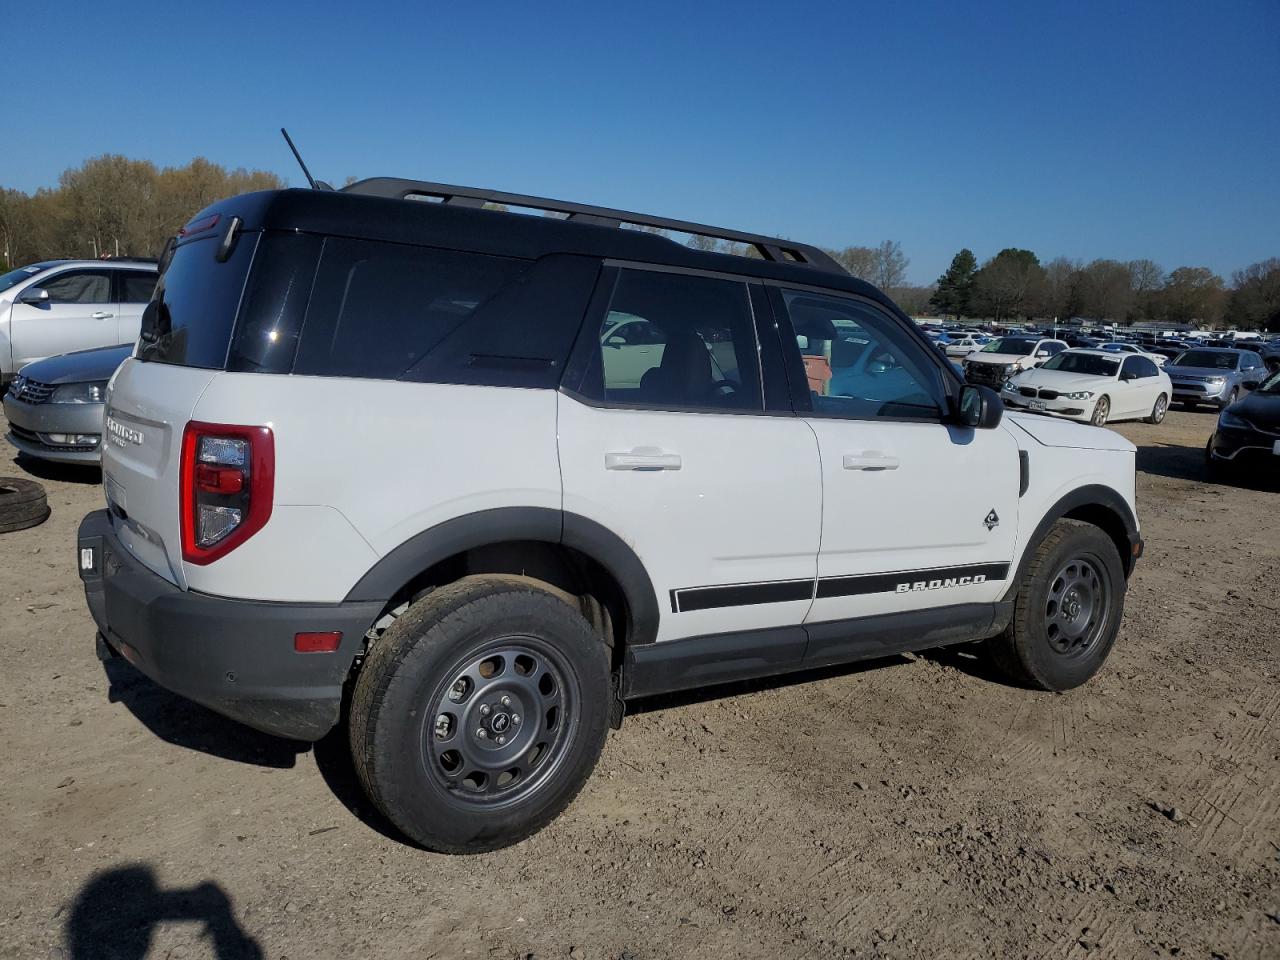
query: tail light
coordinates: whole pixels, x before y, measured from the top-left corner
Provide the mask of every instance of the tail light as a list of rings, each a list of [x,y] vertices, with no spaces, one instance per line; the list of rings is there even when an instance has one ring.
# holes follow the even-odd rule
[[[269,427],[214,424],[191,421],[185,428],[182,445],[180,504],[183,560],[199,565],[209,564],[237,547],[263,527],[271,516],[274,490],[274,438]]]

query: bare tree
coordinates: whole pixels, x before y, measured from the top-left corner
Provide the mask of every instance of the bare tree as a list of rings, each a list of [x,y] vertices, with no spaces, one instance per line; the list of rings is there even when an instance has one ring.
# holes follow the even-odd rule
[[[906,271],[909,261],[897,241],[885,240],[875,250],[874,284],[885,291],[904,285],[906,280]]]

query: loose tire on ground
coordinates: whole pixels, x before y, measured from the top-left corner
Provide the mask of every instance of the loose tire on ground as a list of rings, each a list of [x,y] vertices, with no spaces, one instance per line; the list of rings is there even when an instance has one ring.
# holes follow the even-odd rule
[[[1116,545],[1099,527],[1079,521],[1065,519],[1057,521],[1035,550],[1019,584],[1013,619],[1005,632],[987,642],[993,660],[1012,682],[1036,689],[1060,691],[1077,687],[1093,676],[1102,665],[1114,643],[1122,619],[1126,581]]]
[[[0,533],[12,532],[36,526],[43,522],[50,514],[45,491],[42,485],[35,481],[24,478],[8,478],[0,477]]]
[[[472,577],[435,590],[410,606],[374,644],[356,681],[351,704],[349,734],[355,768],[370,799],[393,824],[422,846],[444,853],[475,853],[518,843],[547,824],[573,800],[594,768],[608,732],[610,697],[610,650],[574,606],[528,582],[496,577]]]

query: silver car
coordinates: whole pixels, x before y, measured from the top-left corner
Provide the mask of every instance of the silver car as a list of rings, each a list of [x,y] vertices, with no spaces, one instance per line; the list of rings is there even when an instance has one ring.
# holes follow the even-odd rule
[[[1252,351],[1221,348],[1194,348],[1181,353],[1163,368],[1172,383],[1173,401],[1192,408],[1200,404],[1212,404],[1220,410],[1225,409],[1249,391],[1244,383],[1262,380],[1265,370],[1262,357]]]
[[[0,385],[8,381],[27,363],[80,350],[135,342],[138,338],[142,313],[156,285],[158,275],[155,261],[124,258],[98,261],[56,260],[31,264],[0,275]]]
[[[59,462],[96,464],[100,462],[104,417],[104,403],[107,381],[133,350],[127,345],[84,351],[47,359],[25,366],[11,383],[2,403],[9,426],[8,441],[21,452],[36,458]]]

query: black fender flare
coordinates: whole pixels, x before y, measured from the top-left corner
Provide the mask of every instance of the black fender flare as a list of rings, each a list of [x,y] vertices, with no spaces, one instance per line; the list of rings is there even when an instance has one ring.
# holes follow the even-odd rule
[[[1033,550],[1056,522],[1081,507],[1100,507],[1112,514],[1122,525],[1126,545],[1117,544],[1126,577],[1131,573],[1137,557],[1141,555],[1143,544],[1133,512],[1122,496],[1113,488],[1099,484],[1084,485],[1069,492],[1053,504],[1045,513],[1027,541],[1017,568],[1001,601],[1011,601],[1016,593],[1032,557]]]
[[[350,590],[345,601],[386,601],[418,575],[443,560],[470,549],[511,541],[532,541],[567,546],[598,562],[619,584],[628,606],[627,638],[630,644],[652,643],[656,638],[660,614],[655,591],[644,565],[630,546],[600,523],[579,515],[549,508],[527,506],[495,508],[453,518],[414,535],[379,559]]]

